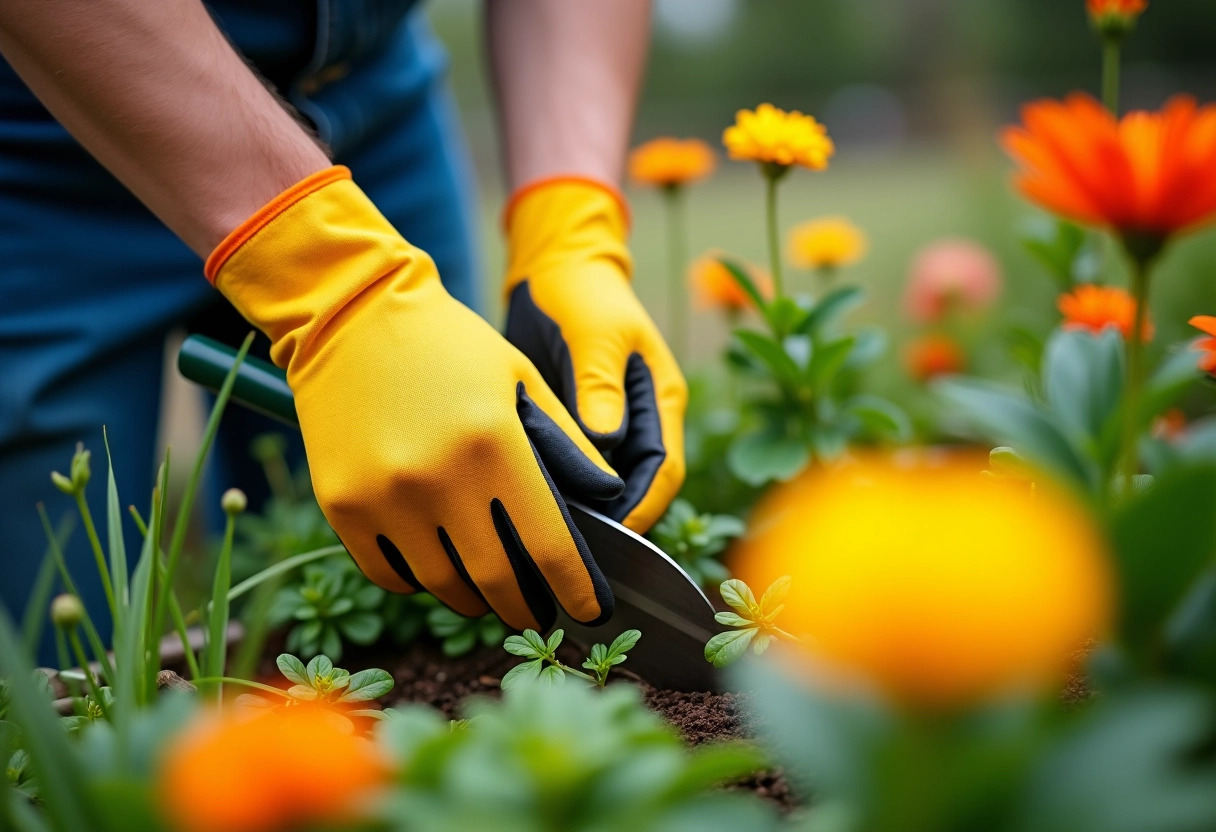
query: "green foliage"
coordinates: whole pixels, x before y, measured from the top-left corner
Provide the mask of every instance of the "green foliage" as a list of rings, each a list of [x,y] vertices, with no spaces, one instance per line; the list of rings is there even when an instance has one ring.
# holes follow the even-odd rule
[[[1027,224],[1021,239],[1022,244],[1054,280],[1061,292],[1070,291],[1076,284],[1092,282],[1099,276],[1100,256],[1095,245],[1095,239],[1084,230],[1071,222],[1042,218]]]
[[[335,659],[341,659],[344,642],[366,645],[377,641],[384,628],[384,620],[379,610],[386,592],[365,578],[347,555],[322,560],[304,567],[301,582],[288,584],[278,591],[268,613],[268,621],[272,628],[292,623],[287,638],[287,648],[307,658],[324,654]]]
[[[778,297],[766,302],[744,269],[727,259],[721,261],[760,310],[768,331],[736,329],[728,360],[761,391],[745,399],[745,428],[730,444],[726,459],[732,473],[744,482],[756,486],[772,480],[786,480],[798,474],[812,459],[831,460],[838,458],[849,442],[881,442],[905,440],[911,435],[911,424],[901,409],[881,398],[854,393],[858,373],[882,355],[883,342],[872,333],[839,334],[835,327],[842,315],[865,299],[859,287],[842,287],[829,291],[818,299]]]
[[[348,671],[334,666],[330,659],[323,655],[316,656],[306,665],[296,656],[285,652],[277,657],[276,664],[282,674],[293,685],[284,692],[278,693],[281,699],[297,702],[321,703],[346,716],[363,716],[379,719],[386,718],[384,712],[375,709],[349,708],[384,696],[392,690],[394,683],[392,676],[385,670],[377,668],[364,669],[352,674]],[[243,694],[239,699],[244,705],[256,707],[273,707],[282,703],[254,694]]]
[[[714,636],[705,644],[704,657],[717,668],[726,667],[741,658],[750,645],[756,655],[761,655],[768,649],[774,637],[800,643],[799,638],[776,626],[775,621],[785,607],[783,602],[789,591],[792,581],[790,577],[785,576],[773,581],[758,602],[749,586],[740,579],[727,580],[720,585],[722,599],[733,611],[716,612],[715,619],[719,624],[734,628]]]
[[[650,532],[651,539],[683,568],[693,580],[703,587],[719,584],[729,578],[729,573],[718,557],[730,541],[742,535],[746,528],[739,518],[729,515],[700,514],[686,499],[678,498],[672,502],[665,514]]]
[[[501,680],[501,689],[506,690],[521,683],[534,682],[552,686],[564,684],[566,673],[594,682],[599,687],[605,687],[610,669],[624,662],[627,658],[626,654],[641,638],[640,630],[632,629],[623,632],[608,646],[597,644],[592,646],[589,658],[581,665],[592,671],[593,676],[583,673],[561,662],[557,657],[556,652],[564,637],[564,630],[555,629],[547,640],[534,630],[528,628],[520,635],[507,636],[502,647],[511,654],[525,658],[525,662],[512,668]]]
[[[377,727],[377,739],[404,775],[378,812],[397,821],[393,828],[454,832],[477,829],[588,832],[633,832],[637,830],[742,830],[768,832],[778,825],[772,809],[751,796],[719,791],[715,786],[758,770],[766,760],[754,747],[739,743],[707,744],[689,750],[669,727],[642,705],[637,689],[622,684],[597,693],[575,684],[559,688],[523,683],[505,692],[502,702],[475,701],[466,708],[471,720],[459,731],[433,709],[411,705]]]
[[[467,654],[479,646],[492,647],[500,644],[507,633],[506,627],[493,612],[477,618],[467,618],[445,607],[439,606],[431,596],[425,596],[427,600],[417,602],[431,607],[426,612],[425,620],[430,634],[440,640],[444,656],[455,657]]]

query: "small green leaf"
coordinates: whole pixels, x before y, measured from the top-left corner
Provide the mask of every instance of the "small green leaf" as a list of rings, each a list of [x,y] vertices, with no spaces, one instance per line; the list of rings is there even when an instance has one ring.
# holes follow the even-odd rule
[[[592,647],[590,651],[589,661],[593,667],[601,664],[605,662],[608,656],[608,650],[606,646],[600,643],[596,643]],[[588,666],[585,662],[584,667]]]
[[[733,630],[716,635],[710,639],[705,648],[704,654],[707,661],[719,668],[727,666],[740,658],[759,631],[755,626],[745,629]]]
[[[767,650],[770,645],[773,637],[767,633],[760,632],[754,639],[752,645],[753,651],[755,655],[761,655]]]
[[[477,639],[477,634],[475,630],[470,628],[446,637],[442,643],[442,651],[445,656],[452,657],[464,656],[476,647]]]
[[[297,684],[290,687],[287,691],[288,696],[298,700],[307,701],[312,701],[318,699],[318,694],[315,688],[307,685],[299,685]]]
[[[731,473],[748,485],[759,486],[773,480],[788,480],[802,471],[810,460],[810,450],[800,438],[777,434],[767,431],[759,431],[735,437],[727,452],[727,463]]]
[[[565,683],[566,679],[566,674],[559,668],[553,665],[549,665],[540,672],[538,679],[542,684],[553,686],[559,686]]]
[[[553,631],[550,635],[545,645],[546,654],[553,655],[563,639],[565,631],[559,628]]]
[[[540,658],[514,667],[505,674],[500,683],[501,689],[505,690],[522,681],[535,681],[544,667],[544,661]]]
[[[759,611],[753,591],[745,582],[739,579],[730,579],[721,583],[720,590],[721,596],[726,603],[741,614],[754,615]]]
[[[782,602],[788,594],[793,579],[788,575],[777,578],[765,591],[759,603],[761,611],[766,613],[775,612],[774,608]]]
[[[276,665],[284,676],[290,681],[297,684],[310,684],[308,673],[302,661],[295,656],[288,653],[278,655]]]
[[[376,613],[363,611],[350,613],[338,620],[337,625],[342,634],[347,640],[356,644],[367,645],[376,642],[383,630],[383,619]]]
[[[545,655],[547,652],[547,645],[545,641],[538,632],[532,629],[526,629],[522,634],[523,638],[532,646],[538,655]]]
[[[328,677],[332,676],[334,667],[332,661],[325,654],[321,654],[314,657],[308,664],[306,668],[309,683],[315,687],[319,678]]]
[[[512,635],[507,637],[503,643],[503,648],[509,653],[519,656],[533,658],[539,658],[543,654],[538,651],[532,643],[520,635]]]
[[[861,288],[852,286],[836,288],[823,296],[815,305],[808,316],[801,323],[797,331],[806,334],[816,334],[827,324],[847,311],[861,304],[865,299],[865,293]]]
[[[351,676],[345,692],[338,701],[343,702],[352,702],[367,701],[379,698],[392,690],[394,683],[392,676],[385,670],[377,668],[371,668],[357,672]]]
[[[802,373],[795,361],[786,351],[783,345],[767,335],[749,330],[739,329],[733,334],[747,350],[765,364],[779,383],[791,388],[797,388],[802,382]]]
[[[719,261],[728,271],[739,286],[751,299],[757,309],[763,312],[767,312],[767,303],[755,283],[743,268],[731,259],[720,257]]]
[[[640,639],[642,634],[638,629],[630,629],[621,633],[612,643],[608,649],[608,657],[614,657],[621,656],[625,654],[635,646]]]
[[[739,627],[754,626],[755,622],[734,612],[717,612],[714,619],[719,623],[725,626]]]

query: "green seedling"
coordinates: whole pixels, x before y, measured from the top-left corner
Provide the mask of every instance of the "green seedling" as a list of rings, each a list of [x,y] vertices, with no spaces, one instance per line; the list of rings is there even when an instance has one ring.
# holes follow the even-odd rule
[[[733,611],[716,612],[715,619],[718,623],[735,628],[713,636],[705,646],[705,658],[716,667],[724,667],[738,660],[750,645],[756,655],[764,654],[774,637],[801,644],[801,639],[777,626],[774,622],[784,608],[783,600],[788,593],[791,583],[790,576],[782,576],[770,585],[759,601],[746,583],[736,578],[721,583],[720,592],[723,599]]]
[[[435,606],[426,614],[426,623],[430,634],[440,640],[443,654],[450,657],[462,656],[470,652],[479,645],[491,647],[502,642],[507,630],[505,626],[497,616],[492,613],[476,618],[467,618],[445,607]]]
[[[335,709],[343,716],[362,716],[383,719],[385,714],[377,709],[347,708],[385,696],[394,686],[393,677],[386,671],[379,668],[366,669],[352,674],[347,670],[335,667],[326,655],[315,656],[306,666],[297,656],[285,653],[278,656],[275,663],[285,678],[294,684],[285,691],[253,683],[245,684],[277,694],[281,701],[275,701],[256,694],[244,694],[237,701],[247,706],[264,708],[303,703],[321,703]]]
[[[323,655],[338,659],[342,657],[344,641],[365,646],[376,641],[384,630],[384,620],[379,610],[385,596],[384,590],[365,579],[348,557],[336,557],[304,566],[302,583],[294,583],[281,588],[275,598],[268,615],[271,626],[275,627],[294,622],[287,636],[287,649],[306,658]]]
[[[688,500],[676,499],[650,534],[654,542],[679,564],[697,584],[706,587],[720,584],[731,576],[718,557],[730,541],[742,535],[745,529],[744,523],[739,518],[729,515],[701,514]]]
[[[533,680],[552,685],[564,684],[566,674],[573,675],[594,683],[599,687],[605,687],[611,668],[624,662],[627,657],[626,652],[635,646],[641,636],[640,630],[632,629],[624,631],[609,646],[594,644],[589,657],[581,666],[590,670],[593,674],[587,674],[561,662],[555,655],[564,637],[564,630],[556,629],[546,641],[536,630],[527,629],[520,635],[508,636],[502,645],[507,652],[529,660],[509,670],[500,683],[504,691],[522,680]]]

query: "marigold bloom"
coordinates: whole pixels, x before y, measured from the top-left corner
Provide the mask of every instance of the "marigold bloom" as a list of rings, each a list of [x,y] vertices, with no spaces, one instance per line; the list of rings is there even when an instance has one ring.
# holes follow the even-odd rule
[[[172,741],[164,757],[160,780],[161,804],[176,829],[186,832],[262,832],[292,827],[306,821],[340,821],[355,816],[358,800],[385,780],[388,770],[372,742],[345,731],[333,713],[319,707],[302,706],[263,712],[252,718],[237,718],[230,714],[207,714]]]
[[[1023,110],[1024,126],[1008,128],[1002,133],[1002,144],[1021,168],[1014,184],[1027,198],[1050,211],[1079,222],[1116,231],[1137,253],[1154,254],[1168,237],[1194,228],[1216,217],[1216,105],[1198,106],[1192,97],[1173,97],[1160,112],[1131,112],[1117,122],[1103,106],[1087,95],[1075,94],[1063,101],[1043,100],[1029,104]]]
[[[813,269],[842,267],[859,261],[865,254],[867,242],[864,232],[844,217],[825,217],[802,223],[792,229],[788,239],[789,260],[792,264],[800,268]]]
[[[644,143],[629,153],[628,168],[630,177],[639,184],[666,187],[684,185],[706,177],[712,173],[716,165],[716,157],[710,146],[704,141],[697,139],[682,140],[668,137],[660,137]]]
[[[811,116],[795,111],[787,112],[765,102],[752,111],[744,109],[737,111],[735,124],[724,130],[723,140],[731,159],[748,160],[785,167],[798,165],[814,170],[824,170],[835,148],[823,125]]]
[[[898,459],[874,456],[832,469],[815,467],[766,496],[753,514],[752,533],[739,544],[737,570],[752,587],[764,587],[772,576],[791,575],[792,585],[782,616],[782,627],[805,638],[816,679],[866,681],[900,704],[931,709],[962,707],[1003,693],[1060,681],[1078,649],[1107,630],[1112,610],[1111,574],[1102,536],[1080,502],[1040,477],[1034,491],[1015,481],[982,477],[983,457],[904,457]]]
[[[1068,329],[1081,329],[1099,333],[1108,327],[1116,327],[1125,339],[1131,336],[1136,310],[1136,300],[1124,289],[1117,287],[1100,286],[1092,284],[1083,284],[1076,287],[1072,292],[1061,295],[1057,301],[1057,306],[1064,318],[1064,327]],[[1152,322],[1145,318],[1141,340],[1148,341],[1153,337],[1154,329]]]
[[[1203,315],[1190,318],[1188,323],[1210,336],[1199,340],[1192,346],[1203,353],[1199,360],[1199,368],[1206,373],[1216,375],[1216,316]]]
[[[1147,8],[1147,0],[1087,0],[1087,8],[1091,19],[1096,29],[1104,35],[1120,37],[1128,33],[1138,18]]]
[[[909,373],[914,379],[924,382],[942,375],[956,374],[963,371],[966,365],[966,357],[960,346],[950,337],[944,334],[932,333],[913,340],[905,347],[904,356],[905,365]]]
[[[730,272],[719,260],[720,252],[709,252],[696,260],[689,268],[688,278],[700,309],[719,308],[727,311],[736,312],[754,306],[752,299],[738,284]],[[773,294],[773,284],[770,276],[764,270],[753,264],[742,264],[764,298],[769,300]]]
[[[989,307],[1000,294],[1002,283],[1001,267],[989,250],[978,243],[963,239],[945,239],[931,244],[920,251],[912,262],[904,298],[906,313],[915,321],[929,323],[938,321],[954,308],[969,312],[979,312]]]

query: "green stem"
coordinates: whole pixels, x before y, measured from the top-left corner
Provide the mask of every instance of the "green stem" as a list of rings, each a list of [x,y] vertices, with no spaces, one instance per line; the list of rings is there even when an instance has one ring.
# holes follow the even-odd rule
[[[105,556],[82,488],[76,492],[75,497],[97,565],[100,575],[112,618],[117,621],[118,615],[114,591]]]
[[[687,321],[688,303],[683,280],[684,267],[687,259],[687,232],[684,205],[683,190],[679,185],[666,187],[663,192],[667,209],[668,254],[668,297],[670,337],[670,346],[678,362],[684,358],[687,347]]]
[[[1113,116],[1118,118],[1120,102],[1120,72],[1121,38],[1106,35],[1103,39],[1103,58],[1102,85],[1103,103]]]
[[[266,692],[279,695],[284,698],[288,699],[292,698],[289,694],[282,690],[271,686],[235,677],[225,676],[209,676],[194,680],[195,684],[199,685],[217,683],[224,683],[253,688]]]
[[[223,542],[217,563],[212,590],[212,608],[208,618],[208,640],[205,654],[208,673],[222,674],[226,663],[227,627],[229,620],[229,609],[228,594],[231,584],[231,560],[235,521],[235,515],[228,512]],[[218,683],[215,690],[215,701],[222,701],[222,683]]]
[[[184,656],[192,681],[201,675],[199,664],[189,641],[188,628],[180,603],[174,590],[164,585],[166,570],[163,551],[158,546],[156,564],[157,576],[163,591],[169,595],[168,602],[170,615],[176,632],[182,645]],[[128,509],[141,535],[147,536],[149,528],[133,504]],[[150,631],[150,643],[159,645],[159,635]]]
[[[766,218],[770,267],[774,288],[774,299],[778,300],[784,297],[784,288],[780,255],[777,208],[777,190],[780,174],[765,170],[766,186]]]
[[[805,644],[805,641],[801,638],[777,627],[770,627],[772,634],[777,636],[784,640],[800,645]]]
[[[1123,409],[1123,425],[1121,457],[1122,489],[1125,496],[1131,493],[1133,479],[1138,470],[1139,411],[1141,404],[1141,390],[1143,382],[1144,334],[1147,313],[1149,282],[1149,267],[1143,259],[1133,257],[1131,277],[1135,311],[1132,330],[1127,339],[1127,377]]]
[[[345,553],[345,547],[338,544],[320,548],[285,559],[257,573],[229,590],[227,594],[228,601],[234,601],[258,585],[271,578],[288,572],[300,566],[325,557]]]
[[[89,667],[88,660],[74,626],[68,633],[68,639],[80,668],[84,676],[90,694],[97,703],[108,721],[110,717],[108,708],[103,698],[99,687]]]
[[[552,664],[564,672],[580,677],[584,679],[598,684],[596,677],[564,664],[552,656],[546,656],[546,659]]]

